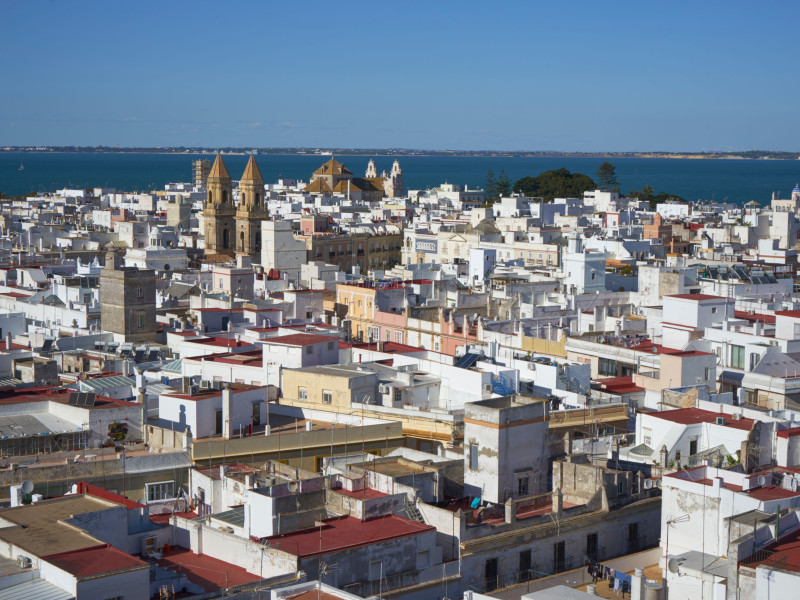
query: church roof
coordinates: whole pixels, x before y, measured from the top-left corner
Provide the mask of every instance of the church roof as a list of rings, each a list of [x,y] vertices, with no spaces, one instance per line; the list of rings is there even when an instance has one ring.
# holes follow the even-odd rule
[[[315,179],[304,188],[304,191],[314,193],[331,193],[331,190],[327,183],[322,179]]]
[[[230,176],[224,163],[222,159],[221,155],[218,154],[212,166],[208,176],[210,178],[230,179]]]
[[[383,194],[383,184],[381,178],[353,178],[350,182],[350,192],[372,192],[379,191]],[[348,180],[342,180],[338,182],[333,191],[341,193],[347,193],[348,189]]]
[[[248,161],[244,172],[242,176],[241,180],[258,181],[263,181],[262,175],[253,155],[251,155]]]
[[[341,163],[332,158],[325,163],[312,174],[316,175],[352,175],[352,172]]]

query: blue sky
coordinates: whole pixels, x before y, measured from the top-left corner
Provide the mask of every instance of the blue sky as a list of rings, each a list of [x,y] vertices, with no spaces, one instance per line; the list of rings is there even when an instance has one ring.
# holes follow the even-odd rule
[[[154,145],[357,147],[595,151],[800,149],[800,83],[796,34],[800,5],[796,2],[585,1],[513,2],[383,1],[141,2],[0,0],[0,36],[4,46],[0,75],[0,145]]]

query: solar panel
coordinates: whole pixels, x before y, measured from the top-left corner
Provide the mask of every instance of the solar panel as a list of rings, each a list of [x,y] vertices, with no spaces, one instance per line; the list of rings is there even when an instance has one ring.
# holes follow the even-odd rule
[[[77,404],[78,396],[81,395],[77,392],[70,392],[68,402],[69,405],[76,406]]]
[[[135,352],[134,359],[137,363],[142,362],[144,355],[144,351],[142,350],[136,350]]]

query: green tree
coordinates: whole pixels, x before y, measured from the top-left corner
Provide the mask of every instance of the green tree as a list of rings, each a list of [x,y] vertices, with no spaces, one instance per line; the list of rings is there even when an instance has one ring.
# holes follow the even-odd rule
[[[513,186],[513,191],[532,197],[541,197],[548,202],[557,197],[582,197],[584,191],[591,190],[596,188],[595,182],[589,177],[580,173],[572,173],[567,169],[562,168],[544,172],[535,177],[525,177],[516,181]]]
[[[598,167],[597,178],[600,189],[607,190],[618,189],[619,183],[616,174],[615,167],[610,162],[606,161]]]
[[[497,196],[500,197],[509,196],[512,190],[512,186],[509,178],[503,169],[500,174],[496,181],[496,188]]]
[[[486,196],[487,200],[496,198],[497,182],[495,175],[491,169],[487,172],[486,179],[486,183],[485,188]]]

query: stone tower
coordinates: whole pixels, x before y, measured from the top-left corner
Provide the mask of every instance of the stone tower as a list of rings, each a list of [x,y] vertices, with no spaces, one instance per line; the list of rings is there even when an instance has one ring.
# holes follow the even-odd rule
[[[366,178],[377,178],[378,176],[375,165],[374,160],[370,159],[368,163],[367,169],[365,175]]]
[[[115,340],[135,343],[156,341],[157,334],[155,298],[156,294],[155,271],[121,266],[121,260],[113,251],[106,254],[105,267],[100,271],[101,328],[113,334]]]
[[[264,181],[253,155],[251,156],[240,181],[240,199],[235,218],[236,222],[236,253],[249,256],[253,259],[259,260],[261,249],[261,222],[268,217],[265,207],[264,196]]]
[[[221,156],[217,155],[216,159],[208,175],[206,184],[207,196],[203,211],[204,222],[205,254],[224,254],[233,255],[235,246],[235,216],[236,210],[233,202],[231,179]]]
[[[391,171],[387,177],[384,173],[384,188],[385,194],[389,197],[402,197],[404,193],[404,187],[401,168],[398,160],[394,160]]]

